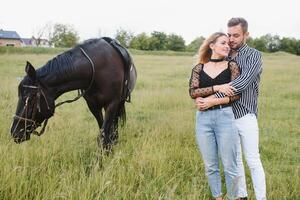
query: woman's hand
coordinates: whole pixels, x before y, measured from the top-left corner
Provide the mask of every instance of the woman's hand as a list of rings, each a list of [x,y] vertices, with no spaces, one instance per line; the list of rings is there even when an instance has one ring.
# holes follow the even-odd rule
[[[214,98],[205,98],[199,97],[195,99],[195,103],[198,110],[203,111],[215,105]]]
[[[223,93],[227,96],[233,96],[235,95],[234,92],[235,91],[237,90],[232,86],[231,87],[230,83],[226,83],[228,84],[217,85],[213,86],[214,91],[221,92]]]

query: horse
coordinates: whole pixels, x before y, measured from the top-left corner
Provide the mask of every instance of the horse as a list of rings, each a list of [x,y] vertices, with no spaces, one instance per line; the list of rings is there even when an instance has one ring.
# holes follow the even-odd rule
[[[110,150],[113,145],[117,142],[118,136],[118,125],[119,121],[125,122],[126,118],[125,101],[130,102],[130,95],[134,88],[137,76],[137,72],[131,56],[128,51],[115,40],[104,36],[103,38],[91,39],[84,42],[67,51],[60,54],[50,60],[41,68],[35,69],[28,60],[25,67],[26,75],[20,83],[18,87],[18,101],[16,110],[11,127],[11,136],[17,144],[29,140],[32,133],[40,136],[44,131],[49,118],[53,116],[56,107],[66,103],[72,102],[82,97],[84,98],[90,111],[96,119],[99,127],[100,132],[97,138],[98,145],[106,150]],[[74,99],[55,104],[55,100],[64,93],[78,89],[78,96]],[[42,129],[40,133],[35,130],[42,125]]]

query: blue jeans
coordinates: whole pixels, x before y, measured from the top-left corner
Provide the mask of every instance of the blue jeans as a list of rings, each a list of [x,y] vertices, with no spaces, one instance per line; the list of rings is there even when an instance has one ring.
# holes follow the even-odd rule
[[[196,138],[198,146],[202,155],[203,160],[205,165],[205,171],[210,187],[213,197],[218,197],[222,196],[221,185],[221,180],[219,166],[219,155],[224,169],[227,193],[227,196],[231,199],[237,198],[237,187],[238,183],[237,170],[237,159],[238,137],[238,133],[236,128],[234,116],[232,111],[232,107],[225,107],[225,108],[203,111],[197,111],[196,116]]]

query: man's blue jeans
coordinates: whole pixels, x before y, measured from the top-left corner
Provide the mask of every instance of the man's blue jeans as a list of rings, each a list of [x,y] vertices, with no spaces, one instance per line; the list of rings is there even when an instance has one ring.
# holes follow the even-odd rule
[[[238,183],[237,170],[237,158],[238,138],[238,134],[232,109],[232,107],[225,107],[225,108],[203,111],[197,111],[196,116],[196,138],[205,166],[205,170],[213,197],[218,197],[222,196],[221,186],[221,182],[219,162],[219,155],[221,160],[224,170],[227,192],[227,196],[231,199],[237,198],[237,187]]]

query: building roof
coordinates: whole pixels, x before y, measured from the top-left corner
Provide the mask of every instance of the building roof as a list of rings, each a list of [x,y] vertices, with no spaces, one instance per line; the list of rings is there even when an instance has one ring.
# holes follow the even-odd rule
[[[0,29],[0,38],[9,39],[21,39],[19,35],[16,31],[7,31]]]
[[[33,41],[32,43],[32,38],[23,38],[21,39],[25,45],[32,45]]]

